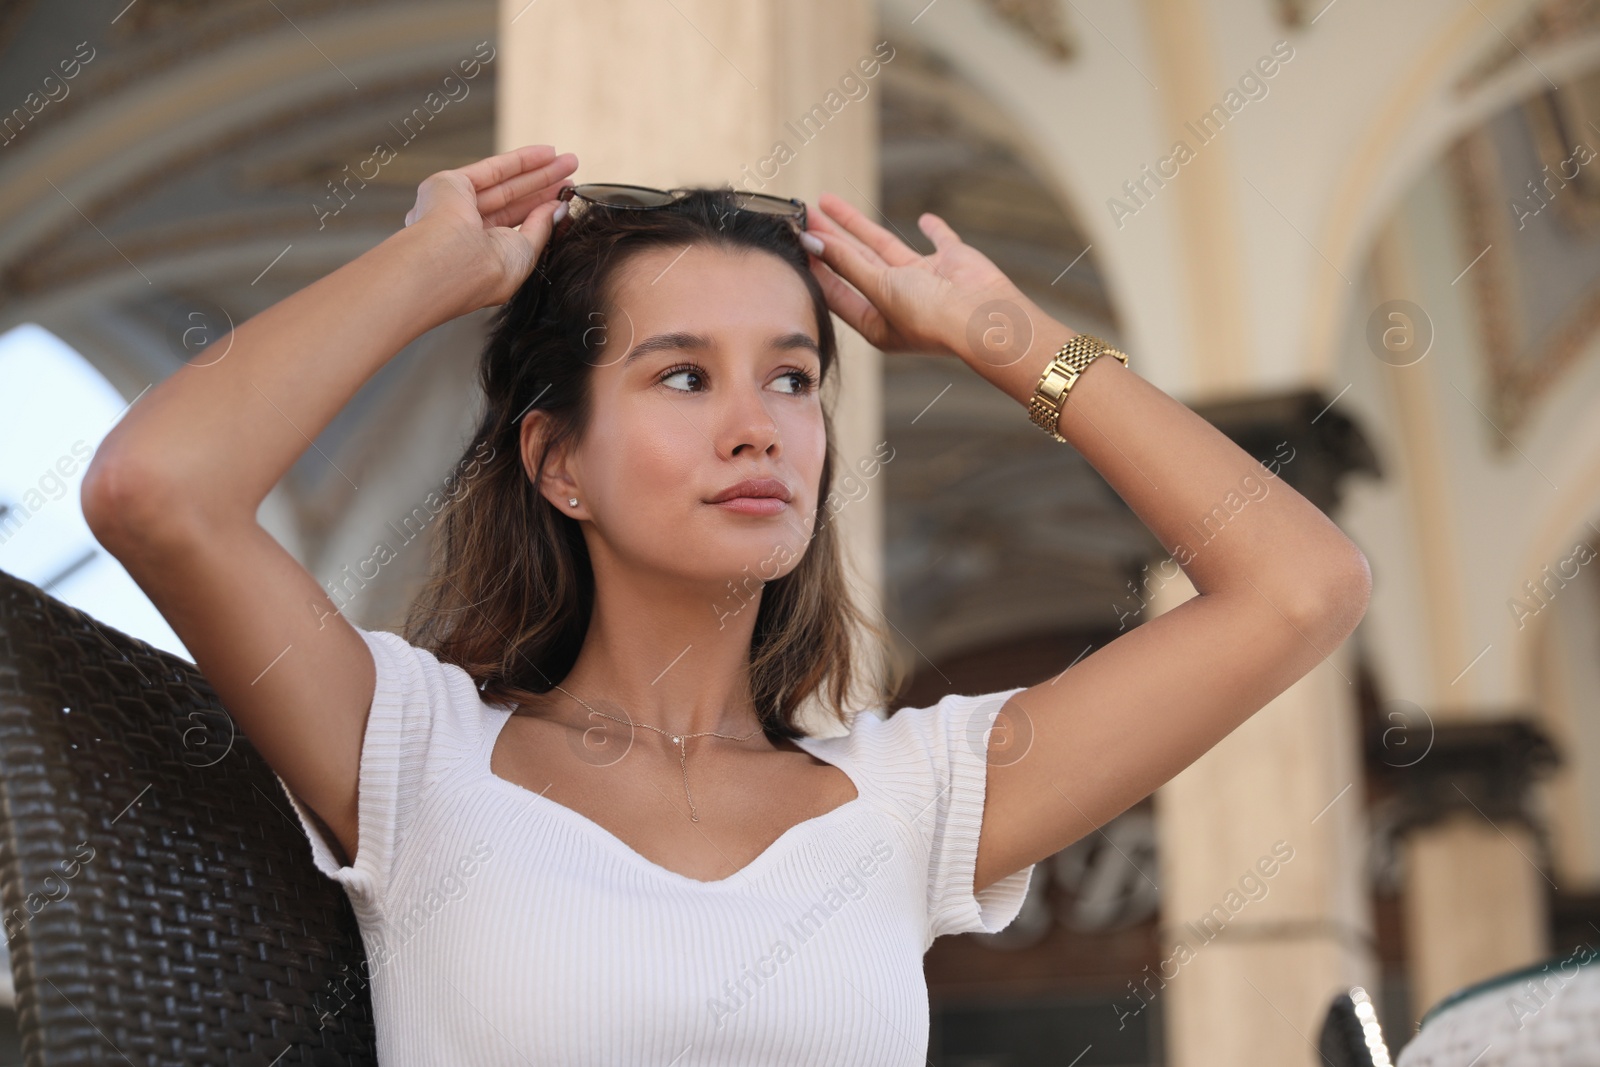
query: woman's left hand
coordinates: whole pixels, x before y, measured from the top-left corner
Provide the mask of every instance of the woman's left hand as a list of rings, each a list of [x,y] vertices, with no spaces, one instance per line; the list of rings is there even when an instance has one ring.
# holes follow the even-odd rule
[[[833,311],[879,350],[947,354],[970,360],[981,357],[968,337],[983,337],[990,317],[983,312],[998,310],[1007,320],[1030,314],[1033,304],[987,256],[963,242],[950,226],[930,212],[918,218],[918,225],[935,246],[934,254],[923,256],[837,195],[825,193],[808,210],[808,233],[821,235],[825,248],[820,255],[812,253],[811,266]]]

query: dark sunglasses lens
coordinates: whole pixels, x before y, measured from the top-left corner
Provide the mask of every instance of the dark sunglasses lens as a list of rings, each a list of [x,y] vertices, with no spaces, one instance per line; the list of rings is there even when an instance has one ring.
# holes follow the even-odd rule
[[[674,196],[666,192],[626,185],[583,184],[575,187],[574,194],[605,206],[629,208],[658,207],[673,202]]]

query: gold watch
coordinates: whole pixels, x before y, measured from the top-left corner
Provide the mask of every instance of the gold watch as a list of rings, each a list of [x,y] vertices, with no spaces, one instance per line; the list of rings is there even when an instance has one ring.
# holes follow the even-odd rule
[[[1071,388],[1089,364],[1100,355],[1109,354],[1127,366],[1128,356],[1101,339],[1088,334],[1078,333],[1066,342],[1043,372],[1029,405],[1029,418],[1058,442],[1067,443],[1057,430],[1062,409]]]

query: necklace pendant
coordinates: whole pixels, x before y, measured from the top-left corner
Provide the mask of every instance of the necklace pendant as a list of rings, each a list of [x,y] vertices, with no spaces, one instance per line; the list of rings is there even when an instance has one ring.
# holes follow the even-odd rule
[[[671,739],[672,743],[679,745],[683,744],[682,743],[682,738],[678,736],[672,736]]]

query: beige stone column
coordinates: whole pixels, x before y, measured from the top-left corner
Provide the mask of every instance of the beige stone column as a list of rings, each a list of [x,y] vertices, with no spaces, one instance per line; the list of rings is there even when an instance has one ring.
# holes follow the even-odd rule
[[[1547,897],[1554,884],[1544,868],[1549,858],[1537,830],[1544,818],[1530,797],[1535,780],[1557,763],[1557,752],[1537,723],[1525,714],[1455,708],[1432,715],[1427,755],[1393,776],[1398,829],[1403,834],[1405,939],[1411,983],[1410,1009],[1413,1021],[1445,996],[1475,982],[1534,963],[1549,955]]]
[[[1408,837],[1405,853],[1407,872],[1404,907],[1412,989],[1411,1004],[1414,1020],[1445,995],[1466,985],[1537,961],[1547,955],[1545,880],[1532,860],[1539,853],[1529,829],[1516,823],[1493,824],[1469,812],[1461,812]]]
[[[1142,996],[1163,1001],[1168,1062],[1175,1067],[1282,1067],[1319,1063],[1314,1044],[1331,998],[1353,985],[1373,986],[1375,977],[1366,876],[1363,789],[1348,643],[1156,793],[1162,907],[1163,965],[1143,982]],[[1195,595],[1192,585],[1183,577],[1158,589],[1151,607],[1158,614]]]
[[[876,218],[879,193],[877,108],[883,57],[873,7],[850,0],[811,0],[802,4],[757,0],[674,0],[669,4],[592,0],[577,4],[504,0],[499,11],[496,150],[542,142],[579,155],[576,181],[625,183],[659,187],[730,184],[742,190],[801,198],[813,205],[822,191],[835,193]],[[882,439],[882,356],[835,316],[842,374],[831,391],[840,474],[858,469]],[[840,511],[837,520],[864,607],[880,611],[882,576],[882,478],[874,491]]]

